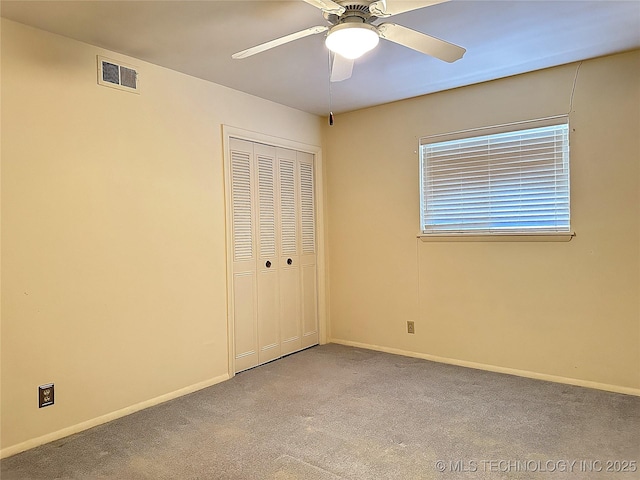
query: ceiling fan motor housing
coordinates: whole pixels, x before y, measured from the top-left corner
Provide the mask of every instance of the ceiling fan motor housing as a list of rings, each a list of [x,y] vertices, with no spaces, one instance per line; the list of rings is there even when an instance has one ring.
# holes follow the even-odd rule
[[[332,14],[324,12],[324,16],[331,24],[335,25],[343,23],[352,23],[356,22],[363,23],[372,23],[379,18],[373,15],[369,10],[369,5],[374,2],[365,0],[347,0],[345,1],[338,1],[336,2],[345,8],[345,12],[341,15]]]

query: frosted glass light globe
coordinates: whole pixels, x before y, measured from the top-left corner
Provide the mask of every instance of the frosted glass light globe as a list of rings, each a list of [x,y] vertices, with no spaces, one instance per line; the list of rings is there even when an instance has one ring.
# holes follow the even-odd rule
[[[356,59],[376,47],[379,42],[379,35],[377,29],[373,26],[367,24],[357,23],[347,23],[334,26],[330,31],[325,41],[326,46],[332,51],[348,59]]]

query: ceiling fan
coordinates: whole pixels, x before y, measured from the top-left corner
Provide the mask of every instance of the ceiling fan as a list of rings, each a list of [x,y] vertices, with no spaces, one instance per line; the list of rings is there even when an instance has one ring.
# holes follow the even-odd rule
[[[442,0],[302,0],[321,10],[330,26],[316,26],[272,40],[233,54],[232,59],[242,59],[307,36],[328,32],[325,41],[326,46],[334,53],[330,79],[333,83],[351,78],[354,60],[377,46],[380,38],[399,44],[450,63],[462,58],[466,50],[459,46],[394,23],[375,23],[380,19],[447,1]]]

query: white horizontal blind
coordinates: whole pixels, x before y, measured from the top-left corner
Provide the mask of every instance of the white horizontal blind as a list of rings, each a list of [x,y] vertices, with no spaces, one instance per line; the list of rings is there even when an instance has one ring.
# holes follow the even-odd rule
[[[428,143],[421,146],[422,173],[421,204],[422,233],[499,233],[566,232],[570,230],[569,175],[569,153],[568,124],[556,125],[435,143]]]

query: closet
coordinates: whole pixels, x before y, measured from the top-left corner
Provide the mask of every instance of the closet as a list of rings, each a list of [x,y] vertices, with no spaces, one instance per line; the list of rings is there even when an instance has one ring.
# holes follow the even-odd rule
[[[261,144],[230,137],[229,146],[231,191],[232,269],[232,306],[234,345],[234,368],[237,372],[259,365],[318,343],[317,286],[317,257],[314,182],[314,159],[313,154]]]

